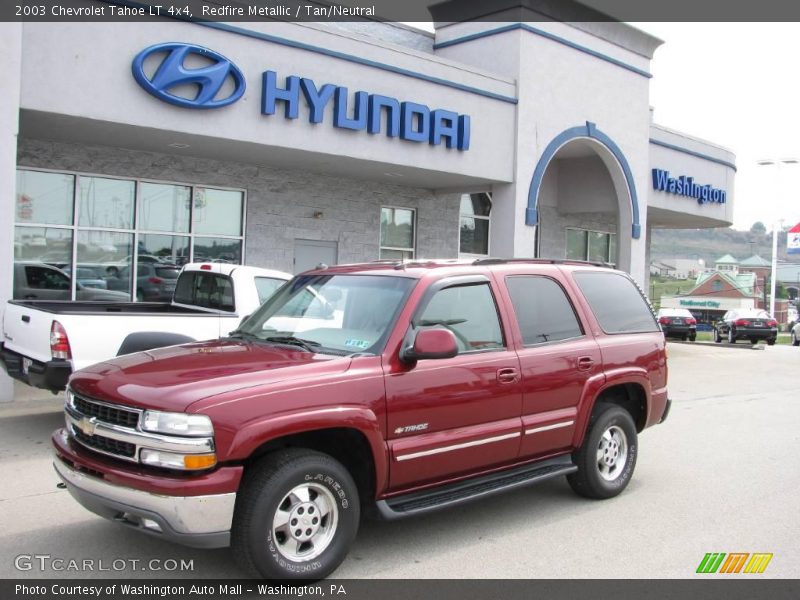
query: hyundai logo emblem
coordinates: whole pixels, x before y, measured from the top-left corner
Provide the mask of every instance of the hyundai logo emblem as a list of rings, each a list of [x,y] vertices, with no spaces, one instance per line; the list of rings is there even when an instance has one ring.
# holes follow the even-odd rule
[[[134,59],[132,65],[133,76],[142,88],[152,95],[171,104],[187,108],[200,109],[218,108],[231,104],[239,99],[245,91],[246,83],[242,72],[229,60],[220,54],[198,45],[172,42],[154,45],[142,50]],[[153,75],[149,79],[144,69],[144,62],[153,54],[165,54]],[[187,84],[195,84],[198,88],[195,98],[189,98],[170,92],[173,88]],[[212,60],[212,64],[196,68],[185,67],[185,61],[191,54]],[[216,98],[231,77],[233,81],[233,91],[225,97]]]

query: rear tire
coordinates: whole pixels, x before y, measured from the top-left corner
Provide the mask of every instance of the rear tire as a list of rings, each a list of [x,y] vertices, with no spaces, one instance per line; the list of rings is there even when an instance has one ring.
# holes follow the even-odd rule
[[[689,335],[689,341],[691,342],[695,342],[696,338],[696,333],[693,333]]]
[[[767,345],[770,346],[771,346],[775,345],[776,341],[775,339],[768,339],[767,341]]]
[[[751,345],[757,345],[758,343],[758,339],[752,338],[748,341],[750,341]]]
[[[792,346],[796,346],[794,347],[800,346],[800,339],[798,339],[794,332],[792,332],[791,337],[791,342]]]
[[[714,342],[719,344],[720,342],[721,344],[722,340],[721,336],[718,331],[715,327],[714,332]]]
[[[331,574],[345,558],[358,530],[360,513],[358,490],[350,474],[338,461],[320,452],[291,448],[268,455],[251,467],[237,499],[231,535],[231,544],[234,556],[241,568],[251,576],[274,579],[321,579]]]
[[[636,428],[630,414],[619,406],[603,403],[599,403],[593,412],[583,444],[573,455],[573,461],[578,467],[578,471],[567,476],[568,483],[577,494],[591,499],[607,499],[619,494],[628,486],[635,467],[638,449]]]
[[[736,343],[736,337],[733,331],[732,327],[731,327],[728,332],[728,341],[731,345]]]

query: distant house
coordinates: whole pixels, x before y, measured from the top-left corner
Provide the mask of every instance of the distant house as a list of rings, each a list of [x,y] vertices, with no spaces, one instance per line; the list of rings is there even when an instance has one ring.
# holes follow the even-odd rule
[[[650,276],[670,277],[674,277],[675,269],[674,265],[672,265],[666,262],[656,261],[651,261],[650,266]]]

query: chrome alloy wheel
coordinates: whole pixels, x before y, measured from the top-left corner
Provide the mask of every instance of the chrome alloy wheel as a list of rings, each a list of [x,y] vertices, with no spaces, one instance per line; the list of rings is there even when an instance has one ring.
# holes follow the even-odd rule
[[[627,438],[624,432],[620,427],[613,425],[604,432],[601,437],[597,452],[597,463],[600,475],[605,481],[615,481],[623,471],[627,462],[628,450],[628,445]]]
[[[305,562],[318,557],[329,545],[334,537],[338,523],[338,505],[333,495],[326,487],[308,482],[297,486],[284,496],[277,509],[273,519],[273,536],[278,550],[283,557],[294,562]]]

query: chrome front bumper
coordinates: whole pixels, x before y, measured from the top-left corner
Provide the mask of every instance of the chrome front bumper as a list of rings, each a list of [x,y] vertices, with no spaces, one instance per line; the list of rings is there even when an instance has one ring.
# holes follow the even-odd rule
[[[85,508],[103,517],[164,539],[192,547],[211,548],[230,546],[230,532],[233,516],[236,493],[199,496],[165,496],[111,484],[93,476],[81,472],[56,457],[53,467],[66,485],[69,492]]]

